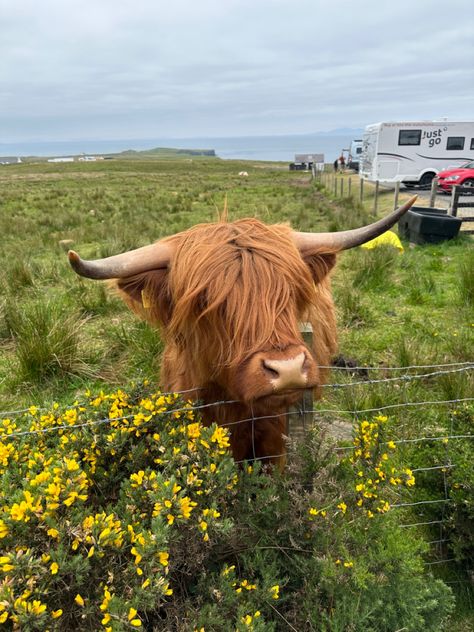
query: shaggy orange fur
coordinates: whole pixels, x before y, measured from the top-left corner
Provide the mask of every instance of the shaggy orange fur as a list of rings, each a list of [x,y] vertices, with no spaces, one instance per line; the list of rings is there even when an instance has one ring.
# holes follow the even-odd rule
[[[335,263],[335,252],[307,252],[300,254],[293,241],[290,227],[286,225],[266,225],[255,219],[245,219],[229,223],[222,221],[214,224],[200,225],[167,239],[176,243],[176,252],[168,268],[148,272],[117,281],[117,286],[131,309],[150,322],[161,326],[166,344],[162,368],[164,387],[173,391],[200,387],[195,396],[208,402],[235,398],[237,393],[244,394],[239,404],[222,406],[211,411],[206,420],[229,424],[256,414],[283,414],[295,395],[276,401],[269,399],[246,401],[245,393],[252,388],[253,375],[247,369],[256,353],[281,354],[287,348],[299,350],[303,344],[298,324],[303,321],[310,322],[313,328],[313,346],[311,357],[318,385],[324,382],[326,371],[317,367],[328,366],[336,347],[336,328],[328,273]],[[253,425],[253,448],[266,457],[284,450],[283,427],[281,422]],[[232,428],[232,444],[234,455],[238,460],[250,457],[248,431],[235,423]],[[256,433],[260,437],[255,448]]]

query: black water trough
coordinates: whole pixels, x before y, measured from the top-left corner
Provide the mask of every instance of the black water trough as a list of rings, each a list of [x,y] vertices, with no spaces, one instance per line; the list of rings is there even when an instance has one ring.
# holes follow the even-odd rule
[[[428,207],[412,206],[410,210],[398,221],[398,232],[400,237],[416,244],[431,243],[437,243],[454,238],[458,235],[462,223],[462,219],[448,215],[446,209],[440,209],[432,207]]]

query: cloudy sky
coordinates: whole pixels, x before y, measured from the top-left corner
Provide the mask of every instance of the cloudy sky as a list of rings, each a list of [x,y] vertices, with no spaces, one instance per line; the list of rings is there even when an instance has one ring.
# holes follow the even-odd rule
[[[387,2],[376,0],[137,0],[0,0],[0,142],[88,139],[208,137],[307,133],[345,127],[354,128],[382,120],[450,117],[458,120],[474,119],[474,13],[472,0],[399,0]]]

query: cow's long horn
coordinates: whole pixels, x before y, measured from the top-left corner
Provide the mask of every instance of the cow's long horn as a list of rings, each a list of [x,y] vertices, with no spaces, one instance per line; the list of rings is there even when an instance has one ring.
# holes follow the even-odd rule
[[[385,232],[413,205],[418,196],[413,196],[410,200],[387,216],[369,225],[356,229],[336,232],[322,233],[315,233],[293,232],[294,241],[301,252],[315,248],[326,248],[337,251],[349,249],[358,246],[371,240]]]
[[[69,261],[75,272],[81,276],[93,279],[103,279],[122,278],[127,277],[154,269],[163,268],[167,267],[173,253],[173,249],[171,245],[166,243],[159,242],[154,244],[149,245],[124,253],[102,259],[90,261],[81,259],[79,255],[72,250],[68,252]]]

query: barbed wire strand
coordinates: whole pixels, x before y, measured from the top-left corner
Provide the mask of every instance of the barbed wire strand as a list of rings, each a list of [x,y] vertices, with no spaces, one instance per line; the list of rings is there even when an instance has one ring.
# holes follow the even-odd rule
[[[425,368],[439,368],[455,366],[461,367],[457,369],[437,371],[423,374],[408,375],[399,376],[391,378],[383,378],[375,380],[362,380],[357,382],[337,383],[323,384],[322,387],[327,388],[339,388],[360,385],[369,385],[379,383],[386,383],[398,381],[408,381],[427,377],[427,378],[446,374],[470,371],[474,369],[474,363],[470,361],[468,362],[451,363],[432,365],[413,365],[405,367],[339,367],[322,365],[318,368],[327,369],[352,371],[363,370],[403,370]],[[182,395],[188,393],[204,390],[204,387],[197,386],[188,389],[164,392],[157,391],[163,397],[175,395]],[[26,413],[30,410],[31,407],[9,411],[0,411],[0,418]],[[217,403],[236,403],[236,400],[226,400]],[[34,406],[40,412],[48,409],[42,407]]]
[[[422,526],[437,524],[439,524],[443,522],[442,520],[436,520],[434,521],[430,521],[414,523],[400,525],[401,528],[415,527]]]
[[[375,371],[379,370],[390,371],[419,369],[436,368],[440,368],[452,366],[457,366],[472,365],[474,361],[465,361],[459,362],[437,364],[417,365],[411,365],[399,367],[380,366],[344,366],[326,365],[322,365],[318,368],[337,370],[350,371],[361,371],[365,370],[370,371]]]
[[[338,388],[349,387],[360,385],[367,385],[403,381],[411,381],[416,379],[427,378],[443,375],[464,372],[474,370],[474,365],[470,366],[455,369],[438,371],[422,374],[406,375],[389,378],[384,378],[372,380],[363,380],[356,382],[322,384],[321,387],[326,388]]]
[[[412,469],[412,473],[418,472],[431,471],[433,470],[448,469],[456,467],[456,465],[454,464],[446,464],[442,465],[434,466],[429,467]]]

